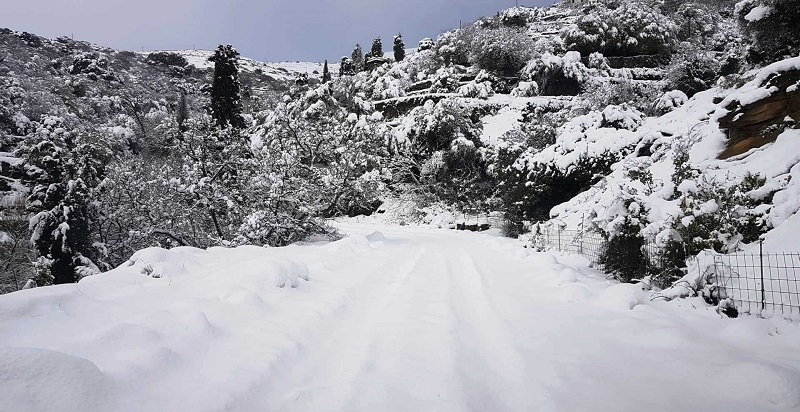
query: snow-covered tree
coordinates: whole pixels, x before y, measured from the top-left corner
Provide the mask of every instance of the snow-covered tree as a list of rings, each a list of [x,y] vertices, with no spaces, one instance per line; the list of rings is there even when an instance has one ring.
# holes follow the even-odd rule
[[[607,56],[624,56],[668,54],[675,42],[678,29],[673,20],[661,13],[659,9],[647,1],[635,0],[618,5],[599,1],[591,11],[580,16],[576,23],[563,28],[560,34],[568,50],[576,50],[587,56],[593,52],[600,52]]]
[[[327,58],[324,62],[322,77],[322,82],[325,83],[329,82],[331,79],[331,75],[329,70]]]
[[[352,62],[354,71],[357,72],[363,71],[364,67],[364,56],[362,48],[360,44],[356,44],[350,58],[351,62]]]
[[[382,58],[384,54],[383,49],[382,41],[380,37],[376,37],[373,41],[370,52],[365,56],[368,58]]]
[[[214,63],[214,77],[211,92],[211,110],[216,124],[220,127],[231,126],[239,129],[244,126],[244,120],[242,116],[241,87],[239,79],[239,53],[230,45],[225,46],[221,45],[216,50],[214,55],[208,59]]]
[[[405,44],[400,34],[394,37],[393,51],[395,60],[397,62],[402,61],[405,57],[406,54],[405,49]]]
[[[95,230],[100,211],[95,200],[104,178],[106,165],[110,158],[110,151],[97,136],[88,136],[80,132],[70,131],[61,118],[48,116],[42,119],[33,135],[29,136],[26,143],[19,153],[26,163],[27,175],[22,181],[29,187],[28,206],[33,216],[30,222],[31,240],[39,257],[37,264],[39,275],[36,280],[38,285],[72,283],[85,276],[98,272],[98,264],[102,265],[104,254],[102,245],[95,244]]]

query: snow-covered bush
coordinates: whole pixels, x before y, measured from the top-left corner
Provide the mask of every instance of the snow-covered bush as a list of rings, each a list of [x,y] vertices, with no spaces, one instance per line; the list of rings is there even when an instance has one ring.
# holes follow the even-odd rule
[[[609,62],[602,53],[594,52],[589,55],[589,59],[588,66],[590,68],[597,69],[602,71],[606,71],[610,70]]]
[[[158,64],[166,66],[173,66],[181,68],[188,66],[188,62],[185,57],[184,57],[179,54],[170,52],[154,52],[147,55],[147,61],[153,64]]]
[[[453,65],[455,66],[443,67],[437,70],[437,71],[431,80],[432,85],[430,89],[431,93],[454,93],[459,89],[461,77],[466,74],[466,69],[462,66]]]
[[[470,46],[470,52],[469,59],[470,63],[499,76],[510,77],[517,76],[521,70],[532,56],[533,51],[530,45],[530,38],[522,31],[512,28],[503,27],[498,29],[482,30],[477,30]]]
[[[688,96],[683,92],[679,90],[672,90],[663,94],[654,104],[653,109],[657,115],[663,115],[685,104],[688,100]]]
[[[421,186],[424,190],[449,203],[473,201],[486,198],[492,187],[485,183],[490,179],[486,172],[486,166],[480,152],[479,127],[471,119],[471,108],[464,105],[455,99],[444,99],[436,103],[429,99],[424,105],[413,109],[395,132],[395,138],[399,140],[399,158],[393,160],[392,174],[396,182],[401,183],[415,182]]]
[[[719,73],[721,69],[721,64],[717,56],[710,53],[701,51],[696,48],[686,44],[680,53],[674,55],[672,62],[668,70],[667,80],[669,88],[679,90],[685,93],[688,97],[692,97],[696,93],[710,89],[719,77]]]
[[[631,56],[669,53],[676,37],[677,27],[673,21],[661,13],[659,9],[644,1],[630,1],[617,5],[600,2],[588,13],[581,16],[576,23],[564,28],[560,33],[568,50],[576,50],[586,55],[596,51],[608,56]]]
[[[589,78],[588,68],[581,61],[581,54],[572,50],[563,56],[558,56],[546,53],[529,61],[522,71],[522,76],[525,80],[534,81],[538,84],[540,95],[576,95],[580,92],[583,85]]]
[[[492,76],[482,69],[473,81],[471,81],[458,89],[458,93],[465,97],[485,99],[495,94],[492,84]]]
[[[447,65],[474,65],[491,73],[500,76],[509,77],[516,76],[533,54],[530,38],[521,30],[517,28],[504,27],[492,28],[475,24],[463,29],[448,32],[439,37],[436,44],[436,55]]]
[[[755,42],[749,51],[748,58],[757,63],[768,63],[787,57],[796,56],[800,50],[800,39],[797,35],[797,27],[800,27],[800,0],[742,0],[736,4],[736,12],[742,26]]]
[[[471,81],[458,89],[458,93],[463,96],[473,98],[486,99],[494,94],[491,82],[481,82]]]
[[[531,97],[535,96],[539,94],[539,90],[538,85],[535,81],[522,81],[511,91],[511,95],[517,97]]]
[[[587,110],[599,110],[609,105],[619,105],[626,104],[638,110],[647,114],[655,114],[653,111],[653,101],[659,97],[661,91],[659,85],[652,82],[642,82],[619,78],[599,79],[595,78],[585,86],[585,90],[581,95],[583,98],[579,106]]]
[[[418,44],[418,51],[422,51],[429,50],[433,48],[435,44],[432,39],[428,38],[423,38],[425,39],[420,40]]]
[[[625,103],[618,105],[610,105],[602,110],[602,122],[600,127],[605,128],[623,129],[632,131],[636,131],[641,124],[645,116],[645,115],[634,108]]]
[[[83,75],[92,80],[97,80],[102,79],[111,80],[114,78],[108,67],[108,61],[106,57],[96,52],[85,52],[79,54],[74,57],[73,63],[69,70],[71,75]]]

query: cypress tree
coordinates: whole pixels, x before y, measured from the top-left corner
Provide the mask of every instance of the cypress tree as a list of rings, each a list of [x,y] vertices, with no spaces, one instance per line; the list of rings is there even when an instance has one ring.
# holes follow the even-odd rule
[[[394,37],[394,43],[393,50],[396,63],[402,61],[405,57],[405,45],[401,34],[397,34],[399,35]]]
[[[331,75],[329,71],[328,62],[329,61],[325,60],[324,63],[322,78],[322,82],[325,83],[329,82],[331,79]]]
[[[211,108],[213,119],[218,126],[223,128],[230,126],[237,128],[244,128],[244,121],[242,117],[241,86],[239,79],[239,70],[238,63],[239,53],[230,45],[225,46],[220,45],[209,60],[215,63],[213,83],[211,93]]]
[[[352,63],[356,72],[364,70],[364,57],[362,49],[360,44],[356,44],[351,56]]]
[[[384,53],[383,50],[382,41],[380,37],[376,37],[373,42],[369,56],[373,58],[379,58],[383,57]]]

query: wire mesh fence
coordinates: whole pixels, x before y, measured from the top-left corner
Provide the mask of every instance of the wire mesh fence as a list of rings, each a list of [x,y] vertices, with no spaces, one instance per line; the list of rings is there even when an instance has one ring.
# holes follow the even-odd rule
[[[731,299],[738,310],[742,312],[763,314],[780,313],[793,318],[800,317],[800,253],[765,253],[761,247],[757,253],[749,253],[713,254],[713,267],[707,272],[711,274],[709,282],[717,287],[717,299]],[[579,254],[585,256],[595,268],[605,272],[612,271],[603,264],[603,255],[607,247],[607,241],[602,235],[590,231],[565,229],[549,227],[534,228],[533,246],[541,250],[555,250],[562,253]],[[679,276],[681,269],[667,257],[664,247],[652,242],[645,242],[638,257],[643,260],[636,266],[640,268],[640,277],[661,275],[666,273]],[[683,255],[699,264],[688,252]]]
[[[780,313],[791,317],[800,316],[800,253],[765,253],[761,247],[758,253],[737,253],[714,256],[713,282],[719,289],[719,299],[731,299],[740,311],[759,314]]]
[[[535,228],[533,240],[535,247],[541,250],[556,250],[563,253],[584,255],[590,262],[591,266],[600,270],[614,271],[604,264],[603,254],[607,249],[607,239],[597,232],[574,229],[566,229],[549,227]],[[630,255],[640,262],[632,262],[631,267],[639,268],[637,275],[640,279],[650,275],[659,275],[669,271],[681,270],[675,264],[667,259],[663,247],[651,241],[646,241],[641,247],[640,253]]]

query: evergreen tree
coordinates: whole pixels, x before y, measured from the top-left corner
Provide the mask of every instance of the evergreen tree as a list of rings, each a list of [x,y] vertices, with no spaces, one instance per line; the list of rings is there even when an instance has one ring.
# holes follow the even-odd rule
[[[244,121],[242,117],[241,86],[238,75],[239,70],[238,63],[239,53],[230,45],[224,46],[220,45],[209,60],[215,63],[214,76],[211,93],[211,110],[215,123],[220,127],[231,126],[235,128],[244,128]]]
[[[331,79],[331,75],[329,71],[328,62],[329,61],[325,60],[324,63],[322,78],[322,82],[325,83],[329,82]]]
[[[401,34],[397,34],[399,35],[394,37],[394,43],[393,50],[396,63],[402,61],[405,57],[405,45]]]
[[[372,45],[370,53],[368,55],[372,58],[379,58],[383,57],[384,53],[383,50],[382,41],[380,37],[376,37],[373,42]]]
[[[364,57],[362,49],[360,44],[356,44],[351,56],[351,60],[354,67],[355,71],[362,71],[364,68]]]
[[[176,111],[176,121],[178,125],[179,131],[182,133],[186,132],[185,124],[189,117],[189,111],[187,97],[187,93],[185,89],[180,89],[180,97],[178,107]]]
[[[99,208],[95,201],[97,191],[103,181],[107,162],[110,158],[110,151],[96,138],[81,137],[65,129],[62,118],[45,117],[35,133],[28,138],[28,142],[20,150],[19,154],[25,159],[26,177],[23,181],[31,190],[28,198],[29,210],[33,215],[30,222],[31,242],[40,258],[36,264],[38,273],[36,281],[38,285],[72,283],[87,275],[99,272],[96,262],[103,258],[101,251],[93,242],[93,232],[99,216]]]

